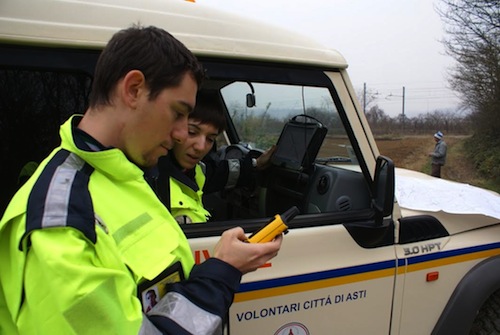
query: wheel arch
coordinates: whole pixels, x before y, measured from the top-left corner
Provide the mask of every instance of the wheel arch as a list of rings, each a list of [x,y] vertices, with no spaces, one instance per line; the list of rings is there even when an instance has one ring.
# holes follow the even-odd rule
[[[433,330],[432,335],[445,334],[468,334],[476,316],[478,311],[491,294],[500,289],[500,256],[494,256],[483,261],[473,267],[462,279],[455,289]]]

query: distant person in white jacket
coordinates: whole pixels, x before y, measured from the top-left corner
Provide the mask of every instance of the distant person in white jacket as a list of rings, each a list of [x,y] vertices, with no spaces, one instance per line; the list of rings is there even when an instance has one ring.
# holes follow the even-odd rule
[[[440,130],[434,134],[434,139],[436,143],[435,146],[434,151],[429,153],[429,156],[432,157],[431,164],[432,169],[431,170],[431,175],[435,177],[441,178],[441,166],[445,165],[447,150],[447,145],[443,139],[444,135]]]

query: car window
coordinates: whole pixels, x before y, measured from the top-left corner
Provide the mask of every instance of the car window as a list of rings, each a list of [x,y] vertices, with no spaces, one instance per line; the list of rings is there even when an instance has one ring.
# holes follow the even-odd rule
[[[84,114],[87,104],[87,100],[92,80],[91,76],[82,72],[67,72],[56,69],[7,67],[0,70],[0,153],[3,161],[9,164],[0,164],[0,181],[2,190],[0,198],[0,214],[4,210],[8,202],[15,192],[34,171],[34,167],[60,143],[59,126],[71,115],[77,113]]]
[[[322,123],[328,130],[326,137],[317,156],[317,161],[324,163],[338,163],[356,165],[357,160],[328,88],[322,87],[268,83],[255,83],[236,81],[223,88],[221,93],[228,110],[231,119],[239,135],[240,141],[251,148],[266,149],[276,143],[285,124],[294,116],[304,114],[314,117]],[[254,95],[255,106],[248,106],[246,96],[252,94]]]
[[[257,65],[237,63],[218,63],[206,62],[208,77],[201,90],[217,91],[228,120],[228,126],[225,132],[218,137],[216,159],[237,159],[263,152],[278,142],[284,128],[289,127],[293,120],[314,118],[327,128],[326,135],[318,140],[317,150],[307,151],[307,164],[288,164],[283,162],[302,156],[296,154],[310,145],[304,143],[310,139],[308,132],[295,131],[286,135],[285,156],[277,155],[280,145],[271,164],[266,170],[255,172],[254,182],[242,187],[231,188],[215,193],[205,193],[203,200],[205,207],[212,215],[210,221],[219,224],[234,220],[263,219],[285,211],[294,206],[299,207],[300,213],[296,221],[304,220],[306,225],[333,224],[365,219],[372,217],[370,182],[366,178],[362,166],[363,162],[356,154],[359,150],[353,136],[333,83],[325,72],[316,69],[279,67],[268,65]],[[328,220],[305,220],[303,214],[328,214]],[[291,154],[286,157],[287,149]]]

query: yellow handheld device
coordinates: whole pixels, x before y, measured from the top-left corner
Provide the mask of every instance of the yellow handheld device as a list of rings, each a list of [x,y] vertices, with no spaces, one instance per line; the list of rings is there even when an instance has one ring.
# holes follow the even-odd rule
[[[299,212],[298,207],[294,206],[279,216],[279,213],[264,226],[249,236],[247,242],[252,243],[262,243],[272,241],[274,238],[282,233],[287,233],[288,229],[287,223],[296,216]]]

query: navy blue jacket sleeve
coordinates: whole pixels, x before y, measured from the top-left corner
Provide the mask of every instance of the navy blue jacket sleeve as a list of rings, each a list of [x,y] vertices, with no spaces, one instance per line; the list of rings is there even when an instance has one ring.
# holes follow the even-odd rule
[[[216,258],[211,258],[203,263],[194,267],[188,279],[171,285],[168,292],[152,310],[146,314],[148,318],[163,334],[221,334],[235,293],[238,290],[242,275],[240,271],[228,264]]]

